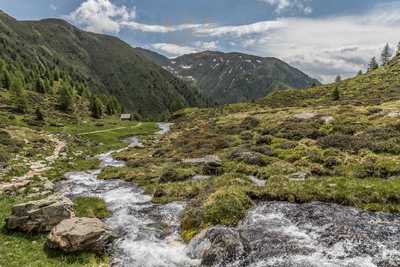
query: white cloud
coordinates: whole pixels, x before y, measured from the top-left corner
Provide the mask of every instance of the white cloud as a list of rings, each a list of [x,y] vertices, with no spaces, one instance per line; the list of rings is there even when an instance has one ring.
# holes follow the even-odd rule
[[[157,43],[149,45],[149,48],[157,51],[170,57],[176,57],[181,55],[199,52],[207,50],[214,50],[218,47],[218,43],[217,41],[207,42],[196,41],[189,46],[180,45],[169,43]]]
[[[132,21],[136,17],[136,13],[135,8],[128,8],[125,6],[117,6],[113,4],[110,0],[86,0],[76,10],[69,15],[69,19],[75,23],[83,27],[87,30],[99,33],[118,33],[121,28],[121,24]]]
[[[233,35],[239,37],[244,35],[264,33],[274,29],[284,27],[284,22],[279,20],[275,21],[263,21],[246,25],[228,26],[204,25],[195,29],[194,33],[200,36],[213,36],[213,37],[225,35]]]
[[[89,31],[100,33],[111,33],[115,34],[119,33],[122,28],[128,28],[134,30],[145,32],[162,33],[166,33],[187,30],[206,26],[199,24],[185,24],[169,26],[161,25],[152,25],[141,23],[136,21],[136,7],[129,8],[123,5],[121,7],[114,4],[109,0],[86,0],[74,11],[67,17],[71,21]]]
[[[275,7],[275,11],[278,15],[279,14],[289,11],[299,12],[307,15],[308,14],[312,13],[312,9],[310,5],[311,1],[313,0],[259,0]]]
[[[172,26],[156,25],[152,25],[144,24],[133,21],[128,21],[130,22],[122,22],[121,25],[131,29],[140,31],[145,32],[166,33],[180,31],[192,29],[197,28],[203,26],[200,24],[184,24]]]

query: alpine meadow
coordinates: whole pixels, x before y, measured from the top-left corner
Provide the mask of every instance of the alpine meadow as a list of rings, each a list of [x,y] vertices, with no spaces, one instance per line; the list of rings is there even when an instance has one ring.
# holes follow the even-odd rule
[[[210,0],[192,1],[134,0],[18,1],[0,0],[0,267],[198,267],[400,267],[400,16],[400,1],[386,0],[347,1],[305,0]]]

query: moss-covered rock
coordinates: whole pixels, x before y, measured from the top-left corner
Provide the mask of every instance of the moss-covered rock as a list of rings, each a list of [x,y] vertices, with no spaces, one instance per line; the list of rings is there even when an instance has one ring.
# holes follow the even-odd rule
[[[231,226],[235,225],[245,216],[248,209],[252,207],[253,204],[250,198],[243,191],[238,188],[230,187],[231,188],[220,189],[214,193],[209,196],[203,205],[204,215],[204,220],[206,224],[215,225],[221,224]]]

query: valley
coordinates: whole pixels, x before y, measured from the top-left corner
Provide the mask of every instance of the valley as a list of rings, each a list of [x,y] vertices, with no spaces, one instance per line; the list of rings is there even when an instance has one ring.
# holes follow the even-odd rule
[[[396,267],[400,264],[400,54],[351,78],[323,84],[276,58],[207,51],[189,54],[170,59],[149,50],[132,47],[115,37],[83,31],[62,20],[18,21],[0,12],[0,160],[0,267],[106,267],[182,267],[187,266],[250,267]]]

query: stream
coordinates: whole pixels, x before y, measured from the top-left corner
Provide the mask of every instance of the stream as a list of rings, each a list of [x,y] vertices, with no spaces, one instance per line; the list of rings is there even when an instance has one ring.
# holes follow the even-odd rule
[[[165,205],[156,205],[151,202],[152,197],[144,194],[143,190],[133,184],[119,180],[101,180],[97,178],[103,168],[110,166],[123,167],[125,162],[112,159],[112,153],[125,150],[121,149],[117,151],[111,151],[97,156],[101,162],[99,169],[82,172],[72,172],[65,175],[66,179],[58,185],[59,191],[64,195],[71,198],[79,196],[93,196],[103,198],[112,214],[105,222],[121,237],[115,242],[111,261],[111,266],[122,266],[165,267],[174,266],[178,267],[199,265],[199,260],[190,259],[186,252],[186,246],[181,240],[179,235],[180,215],[185,206],[184,203],[175,202]],[[160,122],[158,135],[169,132],[170,124]],[[137,137],[128,138],[129,147],[142,145]]]
[[[324,203],[292,204],[285,202],[267,202],[256,205],[233,231],[238,232],[248,250],[245,256],[234,262],[222,262],[218,266],[287,267],[400,267],[400,216],[388,214],[364,212],[357,209]],[[189,258],[191,247],[182,242],[179,235],[180,215],[186,203],[176,202],[165,205],[158,205],[151,202],[152,197],[144,194],[143,190],[134,184],[118,180],[100,180],[96,178],[106,166],[123,167],[126,162],[113,159],[112,154],[118,151],[111,151],[98,156],[101,162],[99,169],[82,172],[67,173],[64,180],[58,186],[59,191],[67,197],[94,196],[104,199],[113,215],[105,220],[119,236],[114,245],[111,260],[111,266],[132,267],[182,267],[201,266],[201,260]],[[142,146],[138,138],[132,137],[127,140],[128,147]],[[159,135],[169,132],[170,124],[160,123]],[[254,177],[250,177],[254,183],[263,186],[262,182]]]

